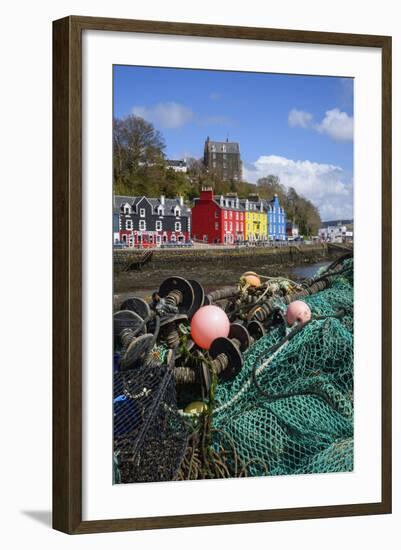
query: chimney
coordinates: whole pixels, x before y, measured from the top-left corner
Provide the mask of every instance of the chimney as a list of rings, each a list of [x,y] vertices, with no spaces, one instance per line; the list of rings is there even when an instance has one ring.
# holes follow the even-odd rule
[[[209,201],[213,200],[213,191],[212,187],[202,187],[200,198],[201,200],[205,200]]]
[[[163,195],[160,196],[160,201],[161,205],[163,205],[164,207],[165,201],[165,196]]]
[[[183,200],[183,196],[180,196],[179,199],[180,206],[183,206],[184,202]]]

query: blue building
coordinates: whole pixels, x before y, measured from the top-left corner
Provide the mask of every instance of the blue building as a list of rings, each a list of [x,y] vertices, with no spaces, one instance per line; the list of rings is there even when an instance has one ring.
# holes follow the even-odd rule
[[[265,201],[265,208],[267,213],[268,231],[268,240],[278,240],[282,241],[287,239],[286,230],[286,215],[284,209],[280,204],[277,193],[271,201]]]

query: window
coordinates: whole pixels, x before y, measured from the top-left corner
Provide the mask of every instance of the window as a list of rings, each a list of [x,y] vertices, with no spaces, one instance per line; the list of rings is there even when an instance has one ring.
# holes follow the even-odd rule
[[[127,221],[126,219],[126,229],[128,230],[132,230],[132,220],[128,219]]]
[[[176,242],[176,238],[175,234],[172,234],[171,237],[171,242]]]
[[[159,219],[159,221],[156,221],[156,231],[161,231],[162,229],[162,223]]]
[[[230,223],[230,231],[232,231],[232,230],[233,225],[231,221]]]
[[[216,153],[213,153],[212,158],[215,159],[216,159]]]
[[[142,208],[140,210],[140,217],[145,217],[145,210],[146,209]]]
[[[174,214],[176,217],[180,216],[181,212],[179,207],[175,207],[174,210]]]
[[[229,218],[232,219],[232,211],[229,211]]]
[[[180,222],[176,222],[175,225],[175,231],[181,231],[181,224]]]
[[[239,224],[240,223],[236,222],[236,230],[238,233],[239,229]]]
[[[224,218],[227,219],[227,212],[225,209],[224,214]]]
[[[225,152],[226,152],[226,147],[224,144],[222,147],[222,151]]]
[[[240,213],[236,212],[236,220],[240,219],[239,218],[239,214]]]
[[[131,211],[131,206],[130,208],[129,204],[125,204],[123,210],[124,208],[124,213],[127,214],[129,214]]]
[[[146,224],[145,220],[140,220],[139,223],[139,230],[144,231],[146,230]]]
[[[215,229],[218,230],[219,228],[219,223],[217,222],[215,222]]]
[[[216,209],[215,214],[215,218],[218,218],[219,217],[219,213]]]
[[[227,230],[227,221],[224,222],[224,228],[226,232]]]

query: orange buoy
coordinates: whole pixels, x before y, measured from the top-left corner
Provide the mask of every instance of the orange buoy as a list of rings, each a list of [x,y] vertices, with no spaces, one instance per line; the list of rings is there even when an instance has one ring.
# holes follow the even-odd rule
[[[256,287],[257,288],[261,286],[261,281],[259,277],[256,273],[251,272],[247,272],[241,277],[248,286]]]

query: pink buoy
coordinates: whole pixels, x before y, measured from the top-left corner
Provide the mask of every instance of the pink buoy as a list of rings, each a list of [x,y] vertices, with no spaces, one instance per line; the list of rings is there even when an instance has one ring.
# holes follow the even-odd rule
[[[289,326],[291,326],[296,322],[300,324],[304,324],[310,320],[312,315],[309,306],[303,301],[298,300],[289,304],[287,308],[286,315],[286,319]]]
[[[230,322],[225,312],[220,307],[212,305],[208,305],[202,307],[196,312],[191,321],[191,335],[194,341],[200,348],[208,350],[215,339],[219,337],[227,337],[230,329]]]

